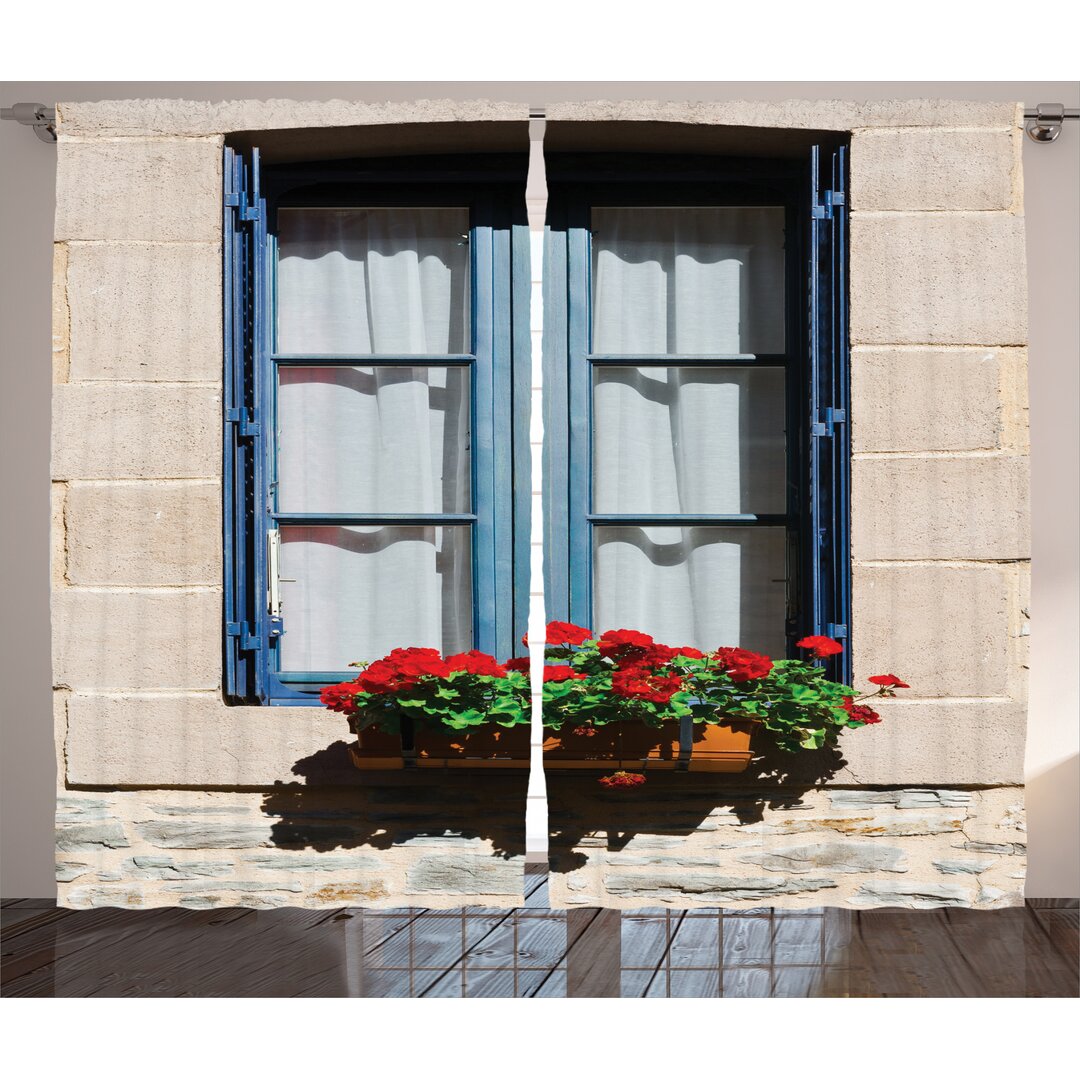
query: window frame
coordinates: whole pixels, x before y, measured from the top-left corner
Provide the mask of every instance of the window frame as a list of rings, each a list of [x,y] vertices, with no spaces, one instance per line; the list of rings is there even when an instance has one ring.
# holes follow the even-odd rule
[[[226,149],[226,409],[225,470],[226,630],[225,639],[226,701],[275,705],[318,704],[318,688],[354,676],[356,671],[281,673],[278,648],[289,623],[272,609],[272,536],[282,524],[355,524],[466,525],[470,528],[473,593],[473,647],[502,656],[511,656],[527,625],[529,498],[529,248],[524,203],[525,153],[349,160],[260,167],[257,150],[250,163]],[[409,356],[287,354],[276,352],[276,227],[278,210],[290,206],[410,206],[468,207],[471,290],[470,351],[462,354]],[[303,514],[278,512],[275,495],[277,367],[460,366],[470,370],[471,506],[466,514]]]
[[[545,453],[544,476],[545,593],[548,617],[593,626],[594,528],[608,524],[682,526],[785,527],[787,539],[787,616],[784,629],[789,657],[797,654],[794,642],[805,634],[822,633],[850,642],[849,474],[846,329],[843,147],[832,148],[833,168],[827,179],[819,176],[820,147],[802,158],[754,159],[614,153],[549,154],[546,159],[549,191],[545,254]],[[604,355],[591,352],[591,208],[624,206],[783,206],[785,211],[785,353],[760,355],[753,358],[681,355]],[[784,515],[652,515],[595,513],[592,503],[593,369],[608,364],[629,367],[667,366],[780,367],[786,372],[787,497]],[[837,678],[850,677],[850,647],[826,665]]]

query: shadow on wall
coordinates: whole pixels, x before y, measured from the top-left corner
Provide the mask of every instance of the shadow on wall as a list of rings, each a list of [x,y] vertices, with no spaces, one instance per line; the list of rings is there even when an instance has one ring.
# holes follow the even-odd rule
[[[564,873],[586,866],[588,855],[575,850],[587,836],[593,838],[588,846],[596,847],[595,833],[606,836],[606,851],[622,851],[637,834],[686,837],[698,831],[707,818],[718,809],[729,809],[743,826],[763,821],[765,809],[796,809],[804,795],[832,779],[847,763],[838,747],[793,755],[773,749],[753,761],[746,773],[735,775],[649,771],[646,787],[625,791],[604,789],[597,781],[601,773],[590,771],[549,771],[545,773],[549,814],[549,861],[552,872]]]
[[[325,851],[366,846],[385,851],[412,841],[490,841],[496,855],[508,860],[525,855],[525,818],[528,770],[471,772],[448,769],[422,769],[359,773],[349,762],[346,742],[340,741],[296,763],[291,772],[305,779],[305,783],[281,784],[265,794],[261,810],[276,821],[271,830],[271,843],[280,848]]]

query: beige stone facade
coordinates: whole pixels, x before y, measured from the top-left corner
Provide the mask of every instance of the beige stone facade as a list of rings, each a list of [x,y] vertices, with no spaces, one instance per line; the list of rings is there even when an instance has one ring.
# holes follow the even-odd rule
[[[353,147],[391,144],[415,124],[451,143],[477,127],[526,123],[526,106],[492,103],[148,102],[61,103],[54,266],[53,575],[54,672],[60,803],[58,873],[61,903],[190,904],[365,902],[437,905],[415,882],[442,882],[455,903],[514,903],[506,874],[524,853],[482,834],[441,836],[428,851],[417,819],[378,810],[385,828],[340,840],[303,829],[337,813],[361,790],[343,762],[341,721],[312,708],[227,707],[221,695],[221,160],[225,138],[339,137]],[[836,885],[769,895],[776,904],[951,902],[983,906],[1015,901],[1021,876],[1028,558],[1025,269],[1020,107],[1008,102],[583,103],[549,108],[551,125],[666,125],[697,137],[850,132],[854,657],[856,676],[896,670],[915,688],[883,709],[884,723],[846,739],[843,765],[821,791],[806,789],[799,810],[768,810],[769,837],[710,808],[701,821],[722,821],[723,849],[692,829],[650,849],[646,829],[627,853],[600,830],[574,848],[573,870],[555,860],[555,894],[568,904],[737,903],[718,881],[738,875],[766,878],[803,863]],[[307,790],[308,809],[287,853],[275,851],[275,816],[265,800],[275,792]],[[247,846],[170,846],[168,826],[185,820],[237,826]],[[960,826],[927,830],[926,799],[965,798]],[[865,827],[788,828],[787,819],[816,822],[826,814],[869,822]],[[997,860],[980,871],[939,866],[985,855]],[[1008,846],[1008,852],[973,852],[966,843]],[[766,866],[744,860],[756,850],[776,855]],[[902,870],[885,851],[893,845],[907,853]],[[716,879],[704,892],[689,883],[707,872]],[[420,786],[410,795],[438,817]]]

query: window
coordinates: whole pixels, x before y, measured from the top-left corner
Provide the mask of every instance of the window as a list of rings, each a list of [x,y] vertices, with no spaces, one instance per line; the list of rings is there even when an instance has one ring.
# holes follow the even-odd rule
[[[512,656],[526,627],[529,583],[529,264],[524,155],[496,154],[266,166],[227,149],[225,175],[225,661],[227,696],[232,702],[316,703],[318,687],[351,676],[347,665],[407,644]],[[847,374],[844,293],[844,148],[813,148],[807,158],[762,159],[554,153],[547,158],[549,225],[545,258],[545,582],[548,616],[602,629],[633,626],[674,644],[737,645],[783,656],[804,633],[849,637]],[[831,673],[846,678],[850,649]]]
[[[350,676],[349,662],[380,657],[396,646],[427,646],[448,653],[477,648],[505,658],[525,630],[528,560],[514,556],[528,546],[527,406],[528,396],[528,244],[523,205],[525,160],[515,155],[261,167],[257,151],[248,164],[230,150],[226,162],[226,332],[228,360],[226,404],[226,677],[229,699],[277,704],[316,701],[317,688]]]
[[[725,643],[785,656],[804,633],[848,636],[846,369],[843,302],[844,152],[814,149],[808,159],[755,161],[610,155],[549,155],[545,289],[546,587],[548,616],[598,628],[638,628],[665,642],[711,649]],[[834,673],[844,675],[847,650]]]

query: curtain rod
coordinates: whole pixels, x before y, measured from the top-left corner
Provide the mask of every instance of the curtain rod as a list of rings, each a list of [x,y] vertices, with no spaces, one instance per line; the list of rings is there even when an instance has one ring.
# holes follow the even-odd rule
[[[1040,103],[1033,109],[1025,109],[1026,130],[1031,140],[1042,143],[1053,142],[1060,135],[1062,123],[1066,120],[1080,120],[1080,108],[1067,108],[1059,103]],[[24,102],[0,109],[0,119],[13,120],[32,128],[39,139],[45,142],[56,142],[55,124],[56,120],[55,108],[39,103],[28,103]],[[530,107],[530,119],[544,119],[544,108]]]

